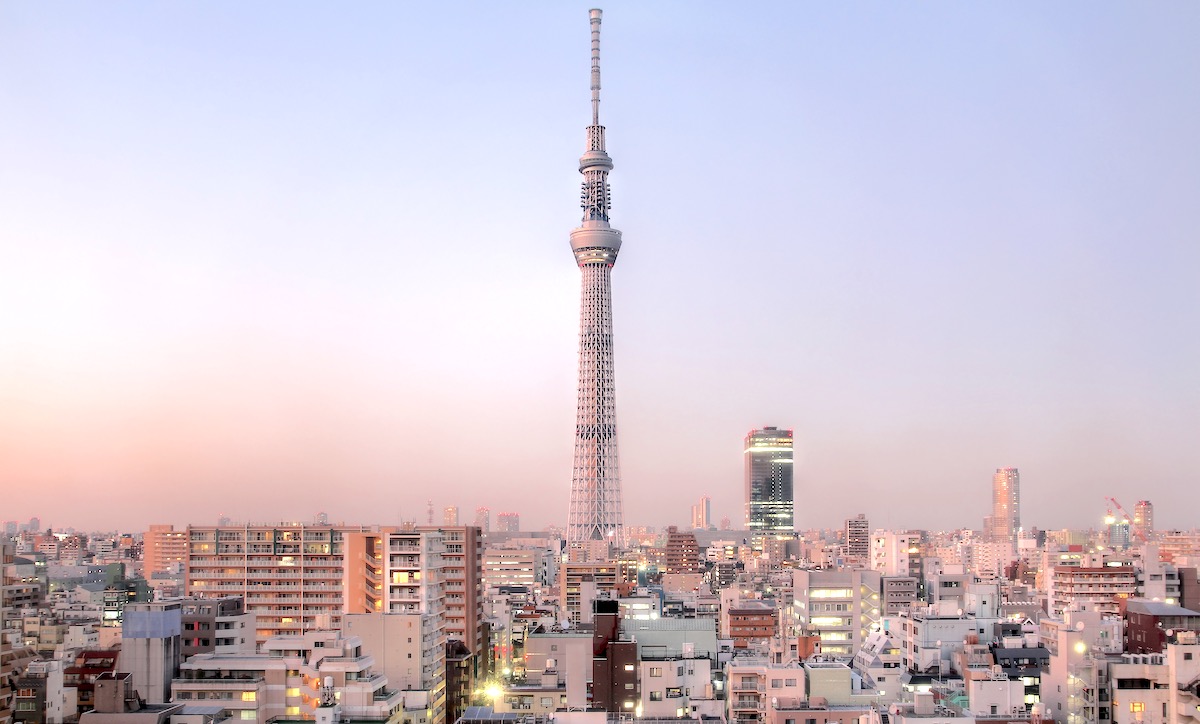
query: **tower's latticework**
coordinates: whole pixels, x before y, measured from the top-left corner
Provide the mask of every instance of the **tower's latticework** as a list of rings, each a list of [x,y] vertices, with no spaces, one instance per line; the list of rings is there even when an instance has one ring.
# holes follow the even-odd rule
[[[601,10],[590,10],[592,62],[591,71],[592,123],[588,128],[588,145],[578,167],[583,177],[581,201],[583,212],[582,225],[571,232],[570,241],[582,278],[579,344],[579,369],[575,445],[568,529],[568,544],[581,544],[590,541],[605,541],[621,548],[625,543],[618,458],[612,332],[611,272],[621,245],[621,233],[609,225],[610,193],[608,174],[614,166],[605,149],[605,128],[599,124],[599,101],[600,81],[599,44]]]

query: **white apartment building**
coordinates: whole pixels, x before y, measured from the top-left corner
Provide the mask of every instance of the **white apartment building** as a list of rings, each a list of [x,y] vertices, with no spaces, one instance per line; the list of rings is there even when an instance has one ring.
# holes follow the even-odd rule
[[[276,719],[315,718],[320,702],[319,693],[327,678],[331,678],[343,718],[385,721],[405,710],[405,694],[389,685],[385,676],[374,670],[375,660],[363,652],[361,639],[356,636],[343,637],[339,631],[315,631],[300,636],[274,637],[265,643],[262,653],[250,655],[200,654],[181,665],[180,677],[172,682],[175,703],[224,706],[224,716],[239,722],[263,724]],[[432,713],[422,706],[420,720],[433,723]]]
[[[871,541],[871,568],[887,576],[915,576],[919,578],[921,574],[921,533],[916,531],[889,531],[877,530],[873,535]]]

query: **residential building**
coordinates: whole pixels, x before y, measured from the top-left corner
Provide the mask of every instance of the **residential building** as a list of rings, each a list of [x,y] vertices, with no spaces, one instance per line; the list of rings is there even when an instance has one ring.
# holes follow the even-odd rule
[[[1048,602],[1051,615],[1060,616],[1071,606],[1083,609],[1091,609],[1114,615],[1119,613],[1121,600],[1137,596],[1137,576],[1134,566],[1129,561],[1111,561],[1105,565],[1073,566],[1056,565],[1051,569],[1048,581]]]
[[[200,598],[244,597],[246,612],[256,614],[256,640],[261,643],[277,635],[299,635],[308,630],[338,628],[343,612],[369,612],[382,610],[381,532],[367,527],[315,525],[283,523],[276,525],[247,524],[224,526],[188,526],[187,595]]]
[[[847,560],[865,563],[871,560],[871,534],[868,520],[865,515],[860,513],[856,517],[845,519],[845,532],[846,544],[845,553]]]
[[[155,573],[166,573],[180,570],[186,563],[189,549],[187,530],[175,530],[173,525],[152,524],[143,535],[143,575],[148,579]]]
[[[992,515],[985,520],[985,537],[995,542],[1003,542],[1008,544],[1011,555],[1015,555],[1017,535],[1021,527],[1020,508],[1020,481],[1018,468],[1009,467],[997,469],[993,477],[992,496]]]
[[[201,654],[182,664],[180,676],[171,683],[176,702],[218,704],[224,707],[223,716],[240,721],[261,724],[280,719],[312,719],[321,705],[321,690],[328,683],[339,705],[342,717],[348,720],[386,721],[399,714],[414,712],[413,721],[435,724],[426,691],[414,692],[411,697],[389,684],[386,676],[375,670],[375,658],[364,652],[361,638],[334,631],[314,631],[295,636],[274,637],[265,642],[262,653],[247,655]]]
[[[704,568],[701,550],[694,533],[690,531],[680,531],[674,526],[669,526],[667,533],[667,538],[665,546],[665,564],[662,572],[669,574],[698,574],[703,572]]]
[[[182,653],[183,660],[200,653],[254,653],[256,645],[256,614],[246,612],[243,596],[228,596],[221,598],[197,598],[181,599]]]
[[[500,512],[497,516],[497,529],[499,532],[512,533],[520,532],[520,518],[518,513],[514,512]]]
[[[1168,639],[1167,632],[1192,631],[1200,631],[1200,613],[1178,605],[1132,597],[1126,601],[1123,607],[1124,629],[1124,652],[1133,654],[1163,653]]]
[[[363,643],[363,652],[375,659],[374,669],[385,675],[390,688],[402,691],[427,691],[432,721],[441,722],[447,720],[446,642],[443,619],[435,613],[412,613],[406,614],[372,613],[368,614],[348,614],[343,621],[345,633],[359,638]]]
[[[871,553],[871,568],[887,576],[910,576],[920,578],[922,574],[921,561],[921,533],[917,531],[877,531],[872,538]]]

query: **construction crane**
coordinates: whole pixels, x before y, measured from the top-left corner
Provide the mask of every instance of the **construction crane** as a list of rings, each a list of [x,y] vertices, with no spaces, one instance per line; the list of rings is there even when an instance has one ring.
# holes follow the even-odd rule
[[[1106,500],[1111,504],[1106,517],[1106,523],[1110,525],[1118,521],[1113,515],[1112,510],[1114,507],[1121,516],[1121,522],[1131,526],[1135,535],[1141,543],[1147,542],[1147,537],[1143,526],[1139,525],[1132,525],[1134,520],[1117,500],[1110,496],[1106,496]]]

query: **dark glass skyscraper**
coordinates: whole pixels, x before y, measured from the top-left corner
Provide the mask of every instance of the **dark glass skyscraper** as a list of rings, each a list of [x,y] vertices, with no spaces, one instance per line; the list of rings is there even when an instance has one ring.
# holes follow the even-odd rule
[[[751,430],[746,437],[744,450],[745,466],[746,528],[751,531],[762,532],[779,531],[793,532],[794,525],[793,469],[794,465],[793,446],[793,431],[769,426],[759,430]]]

